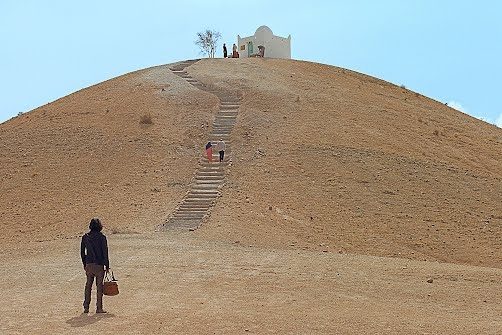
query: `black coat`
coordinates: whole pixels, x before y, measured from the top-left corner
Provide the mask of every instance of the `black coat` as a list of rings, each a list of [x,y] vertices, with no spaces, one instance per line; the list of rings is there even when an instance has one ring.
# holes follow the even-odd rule
[[[106,268],[109,268],[109,263],[107,241],[106,236],[99,232],[95,231],[91,231],[82,237],[81,246],[81,258],[84,266],[89,263],[93,263],[106,266]]]

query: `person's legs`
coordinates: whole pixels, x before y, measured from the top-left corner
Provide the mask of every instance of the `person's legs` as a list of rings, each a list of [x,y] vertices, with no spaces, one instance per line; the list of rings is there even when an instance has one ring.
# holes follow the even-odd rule
[[[91,299],[91,291],[94,279],[94,275],[92,271],[91,270],[90,264],[87,264],[85,269],[87,278],[85,287],[84,296],[84,303],[83,301],[84,312],[88,312]]]
[[[96,311],[98,312],[102,312],[103,310],[103,283],[104,275],[105,273],[102,265],[98,265],[99,268],[96,269],[96,278],[97,296]]]
[[[222,162],[224,158],[224,151],[219,151],[219,161]]]

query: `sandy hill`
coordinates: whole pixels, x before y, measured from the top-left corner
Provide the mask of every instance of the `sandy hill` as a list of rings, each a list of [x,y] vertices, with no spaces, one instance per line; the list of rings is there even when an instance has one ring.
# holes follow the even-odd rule
[[[225,60],[201,60],[187,69],[193,77],[211,85],[238,90],[242,93],[242,106],[232,135],[233,157],[226,184],[209,220],[195,234],[207,240],[277,248],[314,250],[407,258],[502,267],[502,130],[466,115],[421,95],[374,78],[336,67],[299,61],[265,59]],[[84,231],[89,218],[97,215],[105,221],[109,233],[148,232],[163,222],[188,189],[209,130],[212,118],[220,106],[215,96],[197,89],[172,73],[166,65],[130,73],[79,91],[0,125],[1,241],[3,249],[20,248],[20,243],[76,237]],[[153,123],[143,122],[149,115]]]

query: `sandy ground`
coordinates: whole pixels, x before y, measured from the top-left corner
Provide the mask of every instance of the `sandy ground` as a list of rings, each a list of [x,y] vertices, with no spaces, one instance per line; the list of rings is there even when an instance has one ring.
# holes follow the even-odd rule
[[[85,277],[78,259],[79,239],[50,241],[31,244],[18,254],[0,254],[1,274],[0,334],[118,334],[366,334],[499,334],[502,330],[502,292],[502,270],[495,269],[386,258],[306,251],[267,249],[246,245],[209,242],[190,234],[156,233],[130,235],[116,234],[109,236],[112,266],[119,281],[120,295],[104,298],[108,315],[80,314]]]
[[[191,75],[204,83],[239,91],[244,96],[232,137],[232,160],[221,195],[206,222],[196,232],[154,233],[189,189],[214,115],[219,108],[216,97],[196,89],[161,66],[135,72],[86,88],[0,125],[0,334],[100,333],[158,334],[227,334],[244,333],[271,334],[502,334],[501,314],[502,214],[502,130],[482,122],[425,97],[380,80],[335,67],[304,62],[263,59],[230,60],[203,60],[188,68]],[[80,315],[84,276],[79,257],[79,238],[94,215],[102,218],[110,241],[112,265],[120,279],[121,295],[105,300],[108,316]],[[152,124],[140,122],[143,116],[152,116]]]

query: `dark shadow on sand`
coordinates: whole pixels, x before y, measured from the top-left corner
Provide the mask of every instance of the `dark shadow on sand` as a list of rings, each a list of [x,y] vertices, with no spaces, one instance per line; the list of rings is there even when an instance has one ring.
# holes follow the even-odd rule
[[[83,327],[88,325],[93,324],[103,319],[108,318],[115,317],[115,315],[110,313],[102,314],[87,314],[83,313],[78,316],[73,317],[67,320],[66,319],[66,323],[70,325],[72,327]]]

